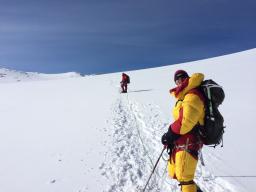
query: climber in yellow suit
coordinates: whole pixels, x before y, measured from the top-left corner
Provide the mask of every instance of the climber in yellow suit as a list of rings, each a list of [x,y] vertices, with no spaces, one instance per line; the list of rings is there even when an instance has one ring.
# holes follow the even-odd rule
[[[204,99],[201,93],[197,88],[202,82],[204,78],[204,75],[200,73],[194,73],[190,78],[186,71],[182,70],[177,70],[174,76],[174,81],[177,86],[169,91],[177,100],[173,112],[174,122],[170,125],[167,133],[162,136],[162,143],[170,149],[170,158],[168,162],[168,172],[171,177],[177,180],[180,184],[182,192],[201,192],[201,190],[193,181],[196,169],[198,158],[198,153],[202,146],[203,145],[200,139],[198,131],[198,125],[204,125]]]

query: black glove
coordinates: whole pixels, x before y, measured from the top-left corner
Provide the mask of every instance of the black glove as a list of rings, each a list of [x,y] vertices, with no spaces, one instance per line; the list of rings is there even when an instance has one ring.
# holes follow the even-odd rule
[[[174,141],[180,137],[180,135],[176,134],[169,128],[167,133],[166,133],[163,135],[161,140],[163,145],[170,146],[172,146]]]

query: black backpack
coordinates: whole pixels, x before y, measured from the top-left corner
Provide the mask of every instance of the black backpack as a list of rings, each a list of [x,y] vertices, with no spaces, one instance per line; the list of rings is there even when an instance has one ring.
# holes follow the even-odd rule
[[[200,92],[202,93],[205,99],[205,113],[204,126],[201,126],[199,129],[200,136],[202,140],[205,145],[209,145],[215,147],[221,143],[221,141],[223,145],[223,135],[225,126],[224,125],[224,119],[218,109],[219,105],[224,101],[225,95],[224,91],[222,87],[212,80],[206,80],[202,82],[202,83],[199,87]]]
[[[127,75],[126,74],[127,78],[127,82],[129,85],[130,81],[130,77]]]

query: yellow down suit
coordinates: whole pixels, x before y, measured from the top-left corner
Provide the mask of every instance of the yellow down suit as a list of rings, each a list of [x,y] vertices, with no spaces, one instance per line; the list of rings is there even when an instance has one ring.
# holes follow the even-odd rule
[[[190,77],[184,80],[182,85],[170,90],[171,95],[173,95],[177,100],[176,104],[173,110],[174,121],[169,128],[171,131],[181,136],[174,142],[174,147],[169,159],[168,164],[168,170],[169,174],[172,178],[177,179],[180,183],[182,192],[196,192],[196,185],[193,181],[198,159],[198,152],[202,146],[202,142],[201,142],[196,128],[198,124],[203,125],[204,121],[204,99],[201,93],[196,89],[202,82],[204,78],[204,75],[200,73],[195,73]]]

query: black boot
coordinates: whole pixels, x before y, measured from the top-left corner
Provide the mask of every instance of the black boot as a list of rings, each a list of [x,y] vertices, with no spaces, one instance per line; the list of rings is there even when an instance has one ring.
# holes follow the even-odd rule
[[[203,192],[198,185],[197,186],[197,192]]]

